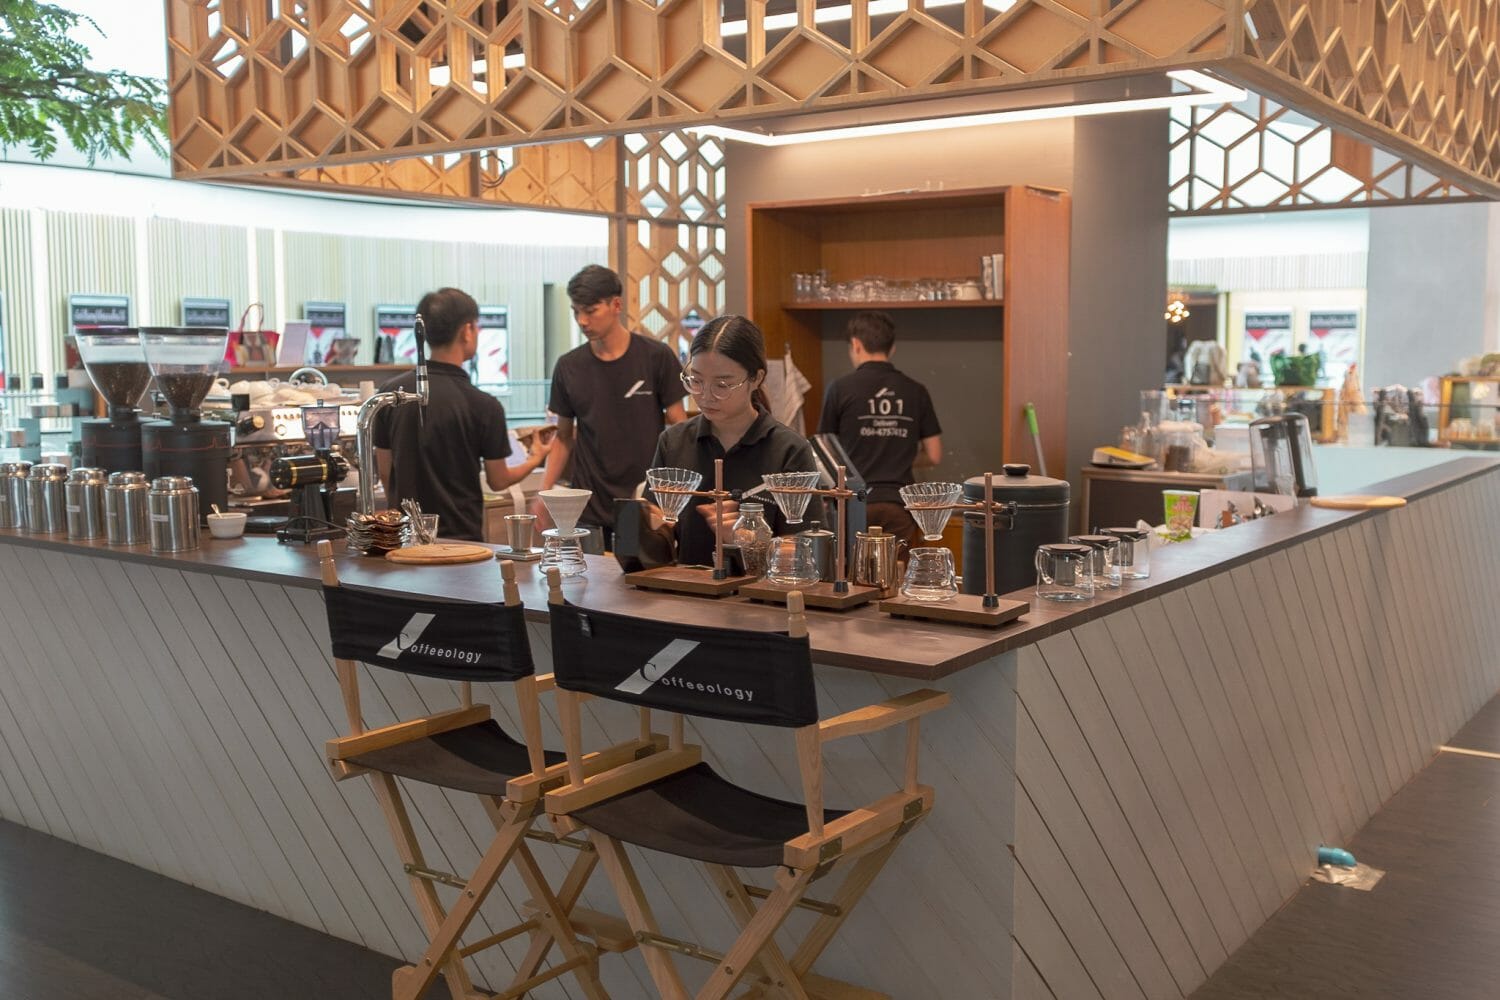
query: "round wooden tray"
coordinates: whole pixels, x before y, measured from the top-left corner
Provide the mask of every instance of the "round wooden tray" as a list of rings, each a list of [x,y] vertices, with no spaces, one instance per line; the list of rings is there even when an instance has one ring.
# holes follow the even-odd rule
[[[492,549],[474,543],[450,542],[412,546],[396,549],[387,553],[385,558],[394,563],[414,565],[445,565],[467,563],[488,560],[493,557]]]
[[[1340,496],[1312,497],[1309,504],[1314,507],[1341,510],[1389,509],[1404,507],[1407,503],[1405,498],[1377,495],[1338,495]]]

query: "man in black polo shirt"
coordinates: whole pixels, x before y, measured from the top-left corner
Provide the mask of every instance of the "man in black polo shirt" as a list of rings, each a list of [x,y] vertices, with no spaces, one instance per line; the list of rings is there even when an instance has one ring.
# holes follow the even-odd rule
[[[921,539],[915,524],[899,498],[899,488],[914,482],[913,464],[937,465],[942,458],[941,430],[927,389],[895,368],[889,359],[894,349],[894,325],[888,313],[865,310],[851,318],[846,329],[854,371],[832,381],[827,387],[817,431],[836,434],[869,488],[868,521],[917,545]]]
[[[488,487],[498,492],[521,480],[541,464],[551,446],[534,434],[528,459],[513,468],[505,463],[511,449],[503,406],[497,399],[473,385],[463,367],[477,352],[479,309],[474,299],[459,289],[443,288],[425,295],[417,308],[425,323],[429,354],[430,400],[425,408],[410,404],[385,409],[377,415],[374,431],[377,467],[390,507],[397,507],[406,498],[416,498],[425,513],[438,515],[441,539],[483,541],[483,492],[479,477],[481,462]],[[382,388],[415,391],[415,372],[408,372],[388,381]]]
[[[543,488],[551,488],[565,474],[573,487],[594,491],[581,523],[604,528],[606,545],[610,544],[614,525],[614,498],[630,498],[644,478],[662,428],[685,420],[680,362],[667,346],[649,337],[629,331],[621,321],[623,306],[621,281],[612,270],[592,264],[575,275],[566,286],[574,315],[587,342],[560,357],[554,368],[549,409],[559,416],[557,438],[544,475]]]

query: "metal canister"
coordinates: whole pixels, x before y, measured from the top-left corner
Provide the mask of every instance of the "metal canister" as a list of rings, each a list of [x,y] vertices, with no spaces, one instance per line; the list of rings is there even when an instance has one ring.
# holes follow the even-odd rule
[[[26,481],[32,463],[23,461],[0,464],[0,528],[21,529],[25,528],[26,506]]]
[[[812,522],[814,527],[800,533],[800,537],[809,539],[815,564],[821,581],[828,582],[834,580],[836,563],[834,547],[836,536],[833,532],[817,527],[818,522]]]
[[[1068,481],[1030,475],[1030,467],[1023,464],[1008,464],[1003,467],[1004,475],[993,478],[993,499],[1002,508],[995,512],[989,546],[994,549],[995,592],[1002,594],[1034,585],[1036,580],[1035,553],[1039,545],[1064,542],[1068,535],[1069,486]],[[962,591],[967,594],[985,594],[985,519],[983,513],[965,512],[963,531],[963,571]],[[984,478],[976,477],[965,481],[963,497],[969,501],[983,500]]]
[[[72,470],[69,474],[65,486],[65,507],[68,537],[72,539],[89,540],[101,538],[105,536],[104,515],[104,491],[108,474],[105,469],[85,467]]]
[[[192,550],[199,548],[199,494],[190,477],[180,476],[164,476],[153,479],[148,497],[151,551],[168,553]]]
[[[66,466],[58,464],[38,464],[31,467],[26,481],[27,493],[25,530],[38,534],[59,534],[66,532],[65,501],[65,484],[68,471]]]
[[[104,492],[106,538],[109,544],[125,546],[146,544],[150,540],[148,498],[150,487],[142,471],[120,471],[109,475]]]

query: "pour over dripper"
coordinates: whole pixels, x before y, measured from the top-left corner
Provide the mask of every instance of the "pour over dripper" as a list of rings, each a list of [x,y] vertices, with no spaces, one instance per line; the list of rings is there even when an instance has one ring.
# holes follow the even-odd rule
[[[665,523],[674,524],[691,498],[687,492],[661,492],[662,488],[669,490],[696,491],[703,480],[701,473],[693,470],[669,467],[648,469],[646,476],[648,484],[663,514]]]
[[[556,487],[551,489],[539,491],[539,495],[556,527],[554,530],[560,535],[571,536],[588,532],[577,528],[577,521],[586,508],[592,495],[592,490]]]
[[[898,493],[927,541],[941,541],[942,533],[952,514],[951,505],[957,503],[963,489],[962,484],[947,482],[924,482],[903,486]],[[924,507],[941,509],[920,509]]]
[[[146,360],[139,329],[131,327],[98,327],[78,331],[75,336],[83,363],[97,391],[109,406],[109,416],[112,421],[125,422],[134,419],[136,408],[151,378],[151,371]]]
[[[806,472],[788,472],[764,474],[762,478],[766,489],[771,495],[789,525],[800,524],[812,497],[810,492],[788,492],[816,489],[819,483],[820,473],[816,471]]]
[[[191,422],[198,418],[203,400],[214,383],[224,359],[228,337],[228,328],[142,327],[140,331],[145,357],[156,380],[158,389],[166,399],[174,422]]]

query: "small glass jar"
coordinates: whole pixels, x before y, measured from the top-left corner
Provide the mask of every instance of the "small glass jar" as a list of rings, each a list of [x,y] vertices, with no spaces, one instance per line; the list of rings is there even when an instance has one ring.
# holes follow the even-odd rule
[[[764,504],[747,502],[741,504],[738,510],[739,516],[732,528],[732,542],[741,548],[746,575],[758,578],[766,574],[768,553],[773,533],[764,518]]]
[[[1147,579],[1150,574],[1150,533],[1144,529],[1133,527],[1104,528],[1101,533],[1120,539],[1120,546],[1116,554],[1116,560],[1123,580]]]
[[[1088,546],[1062,543],[1040,545],[1035,555],[1035,567],[1037,572],[1036,595],[1043,600],[1063,602],[1088,601],[1096,595],[1089,567],[1095,550]]]
[[[1120,539],[1112,535],[1100,534],[1070,535],[1067,542],[1091,547],[1093,551],[1089,572],[1092,577],[1095,590],[1119,588],[1122,583],[1121,568],[1118,563],[1118,555],[1121,544]]]

